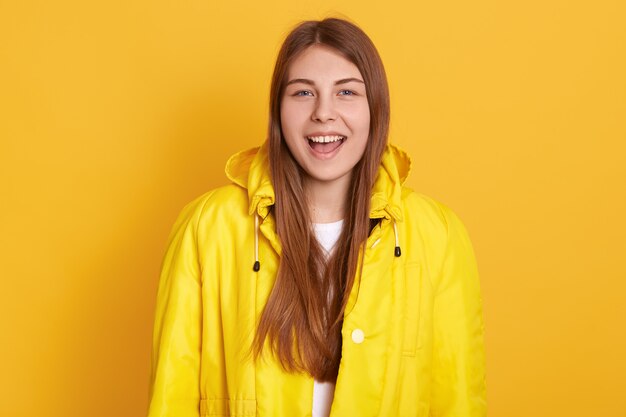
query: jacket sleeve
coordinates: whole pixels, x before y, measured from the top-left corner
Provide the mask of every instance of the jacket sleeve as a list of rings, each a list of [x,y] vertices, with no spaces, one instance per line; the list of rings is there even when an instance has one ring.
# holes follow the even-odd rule
[[[433,353],[431,417],[486,417],[486,391],[485,360],[483,334],[484,330],[479,280],[473,249],[464,226],[457,216],[448,207],[442,206],[443,215],[447,223],[447,241],[443,254],[443,259],[435,291],[433,310]]]
[[[186,206],[180,214],[173,227],[162,266],[158,288],[153,336],[152,367],[150,384],[148,417],[199,417],[200,391],[200,367],[202,316],[201,273],[199,264],[197,244],[197,230],[202,201],[197,199]]]

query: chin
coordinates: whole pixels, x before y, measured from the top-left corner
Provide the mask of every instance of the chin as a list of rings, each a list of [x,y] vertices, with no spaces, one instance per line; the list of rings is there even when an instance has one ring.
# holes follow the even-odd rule
[[[331,183],[336,181],[340,181],[344,179],[350,175],[352,170],[342,172],[323,172],[307,171],[307,176],[310,180],[323,183]]]

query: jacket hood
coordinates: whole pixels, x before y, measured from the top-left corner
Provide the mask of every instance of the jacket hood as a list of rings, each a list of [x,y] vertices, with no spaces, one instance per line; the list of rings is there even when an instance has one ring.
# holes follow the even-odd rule
[[[262,218],[266,217],[270,208],[274,203],[275,196],[270,173],[268,149],[268,144],[266,140],[261,146],[239,152],[230,157],[226,164],[225,173],[231,181],[247,190],[249,200],[249,213],[252,214],[256,211]],[[410,157],[402,150],[394,145],[388,144],[385,148],[372,190],[370,208],[370,218],[387,218],[396,221],[402,221],[402,213],[400,206],[402,187],[410,172],[411,166]]]

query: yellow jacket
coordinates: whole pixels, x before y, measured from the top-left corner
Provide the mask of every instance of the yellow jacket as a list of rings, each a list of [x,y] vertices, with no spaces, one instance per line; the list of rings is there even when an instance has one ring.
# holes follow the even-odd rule
[[[406,154],[390,144],[385,151],[371,198],[371,218],[382,218],[367,240],[361,279],[355,281],[344,316],[342,356],[330,417],[482,417],[486,415],[482,306],[474,254],[464,226],[449,208],[403,186],[410,169],[410,161]],[[185,206],[172,229],[159,283],[154,331],[149,417],[236,416],[283,417],[311,416],[313,381],[309,375],[285,373],[270,353],[255,363],[248,356],[257,323],[273,284],[281,250],[269,209],[274,200],[265,146],[236,154],[227,162],[226,173],[234,183],[208,192]],[[258,252],[260,271],[252,271]],[[401,256],[395,256],[395,246],[401,247]]]

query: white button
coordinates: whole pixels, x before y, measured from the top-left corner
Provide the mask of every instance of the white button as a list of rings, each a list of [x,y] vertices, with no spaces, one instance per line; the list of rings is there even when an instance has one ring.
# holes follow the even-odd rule
[[[352,332],[351,336],[354,343],[359,344],[363,342],[364,340],[364,332],[360,329],[356,329]]]

